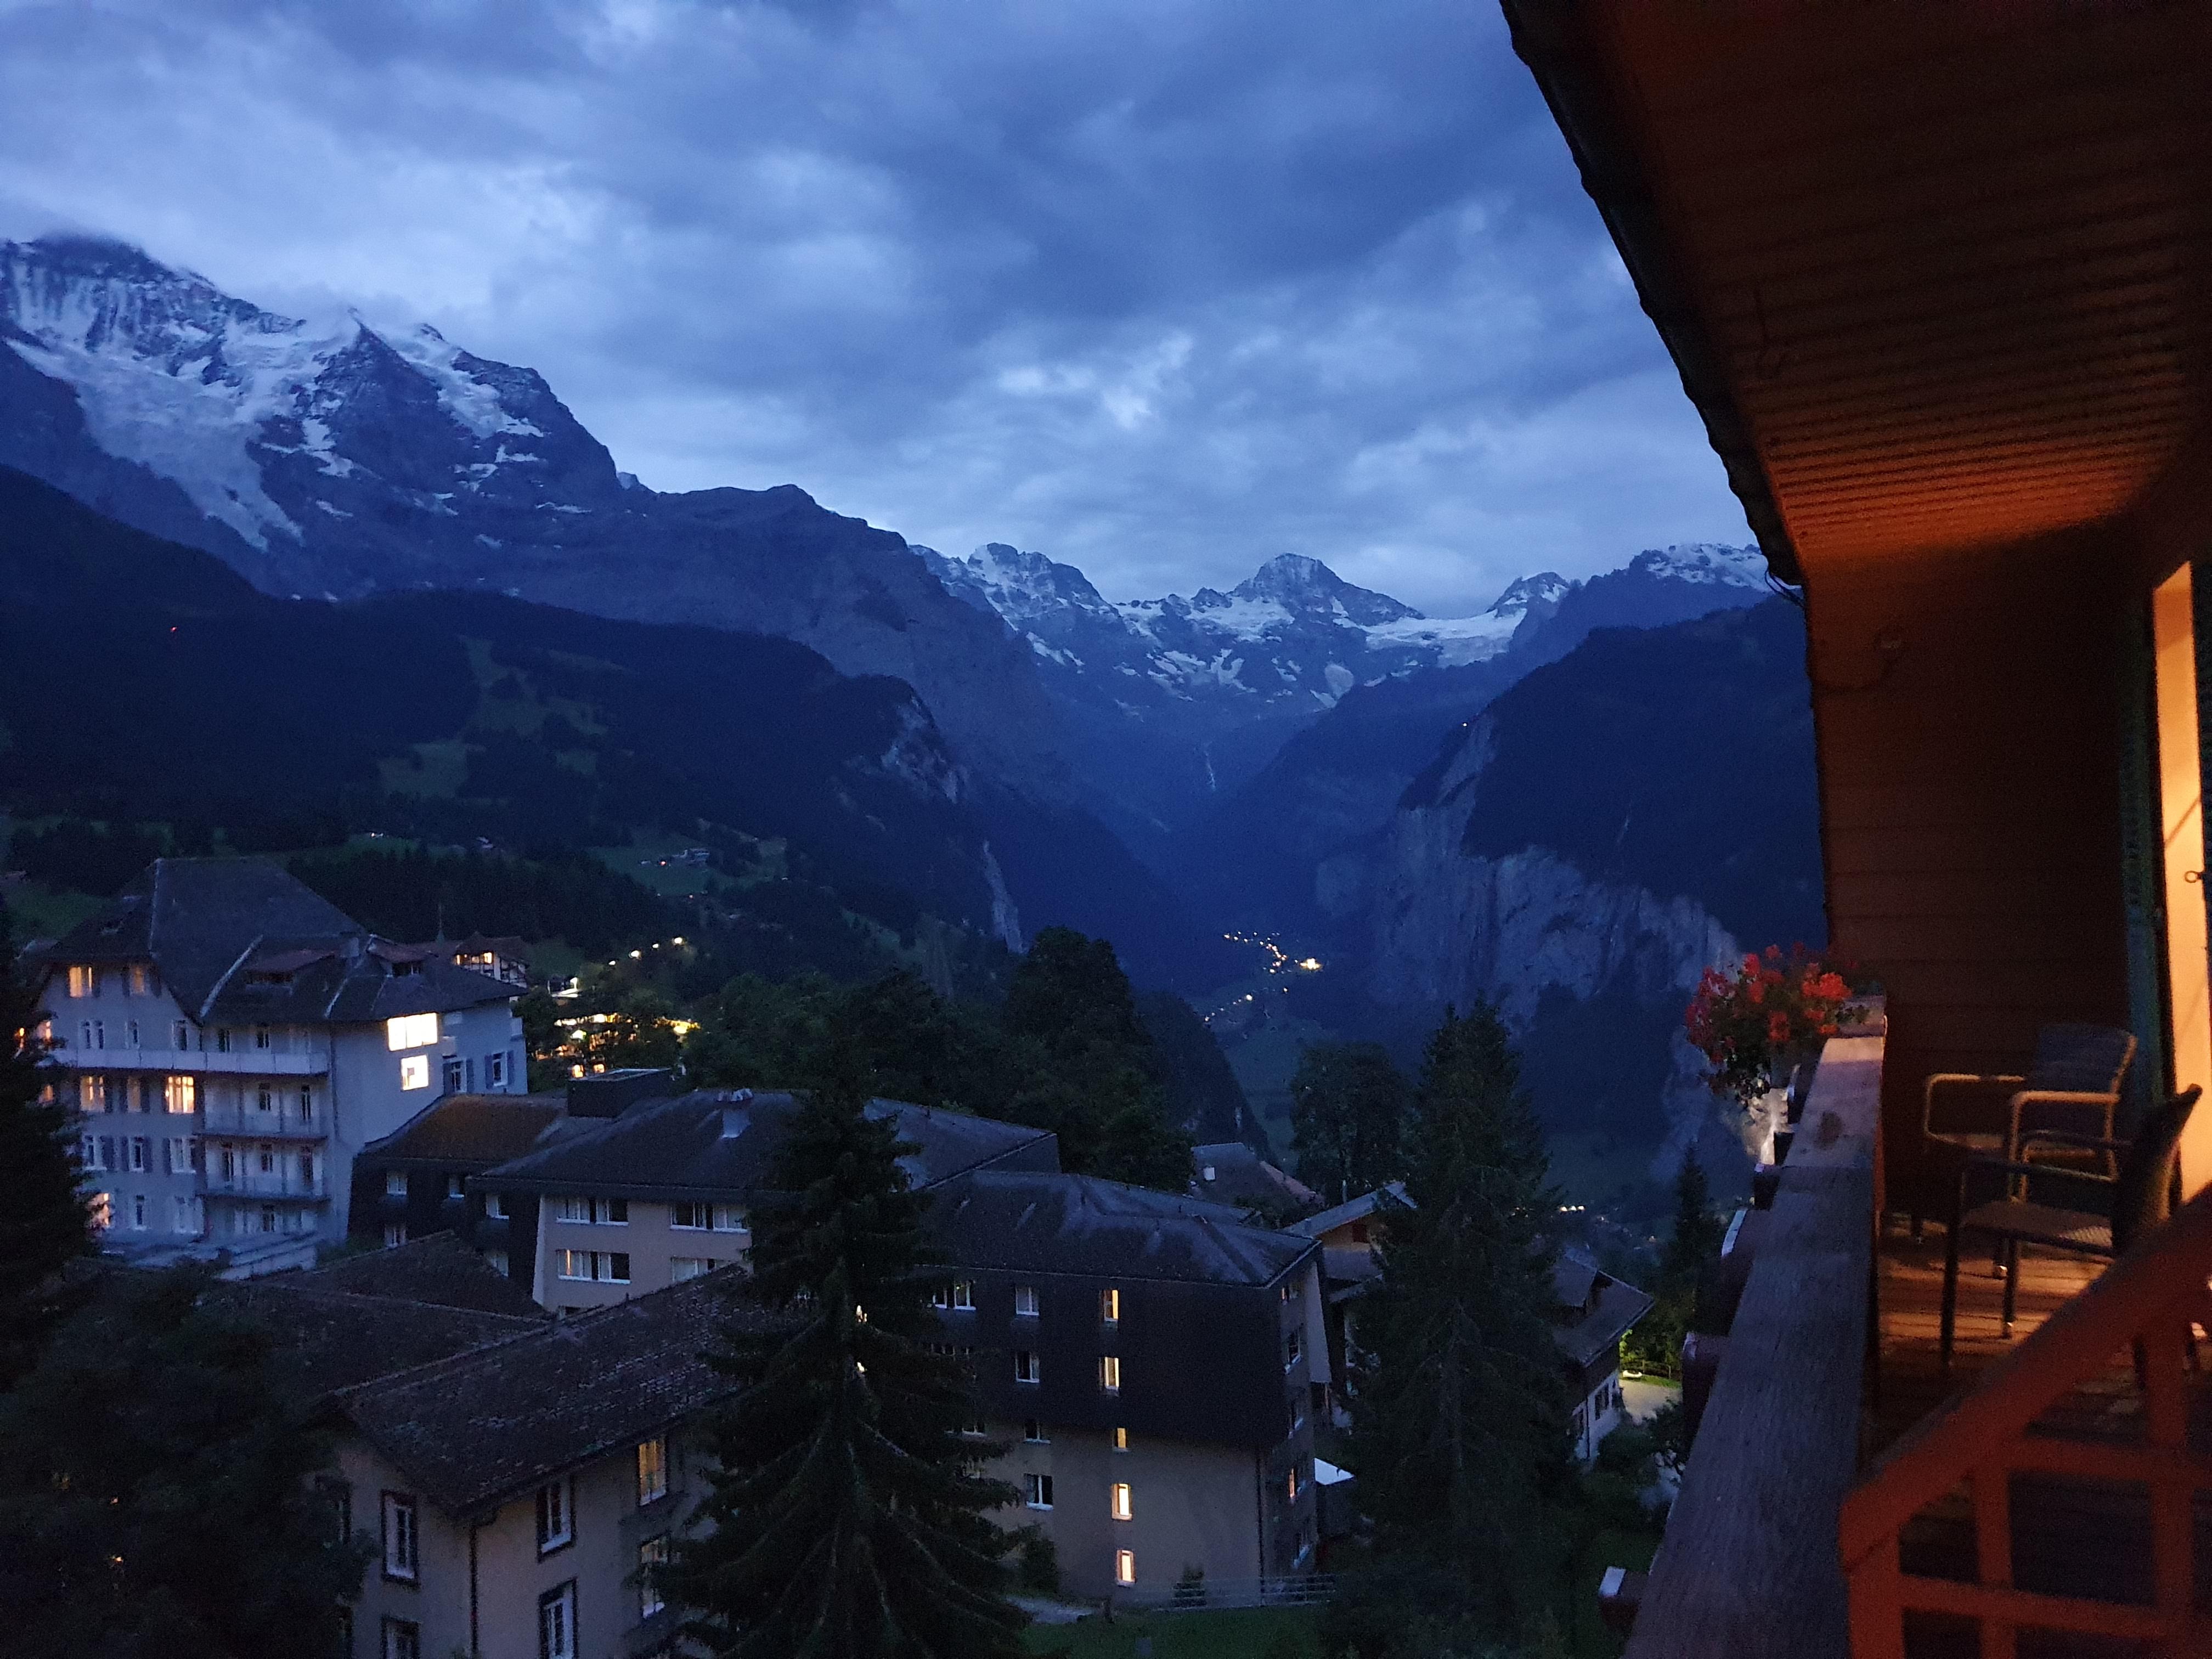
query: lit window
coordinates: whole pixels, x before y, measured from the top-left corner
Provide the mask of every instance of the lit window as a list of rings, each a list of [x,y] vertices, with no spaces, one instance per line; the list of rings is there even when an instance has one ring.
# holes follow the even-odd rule
[[[1039,1356],[1032,1351],[1015,1351],[1013,1357],[1015,1379],[1018,1382],[1032,1384],[1041,1382],[1041,1365]]]
[[[1134,1555],[1133,1551],[1123,1549],[1115,1552],[1115,1582],[1122,1585],[1133,1585],[1137,1581]]]
[[[539,1487],[536,1494],[536,1522],[538,1551],[541,1556],[568,1544],[573,1540],[569,1487],[566,1480],[557,1480]]]
[[[164,1101],[167,1112],[176,1115],[191,1115],[198,1110],[197,1079],[189,1075],[171,1075],[166,1078],[164,1085]]]
[[[134,962],[127,969],[129,995],[136,997],[158,994],[161,988],[158,974],[151,963]]]
[[[90,998],[97,994],[97,969],[88,965],[72,965],[68,968],[68,995],[73,999]]]
[[[669,1559],[669,1543],[665,1534],[644,1540],[639,1545],[638,1559],[639,1616],[641,1620],[649,1618],[662,1611],[665,1604],[659,1582],[661,1572]]]
[[[556,1253],[556,1271],[558,1278],[569,1280],[590,1280],[592,1276],[592,1252],[560,1249]]]
[[[1036,1287],[1030,1285],[1016,1285],[1014,1291],[1014,1312],[1018,1316],[1037,1316],[1039,1310],[1038,1295]]]
[[[640,1506],[649,1504],[665,1496],[668,1490],[667,1443],[665,1437],[657,1437],[640,1443],[636,1449],[637,1500]]]
[[[1118,1452],[1125,1452],[1129,1449],[1128,1432],[1126,1427],[1115,1427],[1112,1431],[1113,1449]]]
[[[1294,1466],[1287,1472],[1285,1486],[1285,1495],[1288,1501],[1295,1503],[1300,1490],[1299,1470]]]
[[[1031,1473],[1024,1476],[1025,1498],[1028,1506],[1034,1509],[1047,1510],[1053,1507],[1053,1479],[1052,1475]]]
[[[101,1074],[80,1074],[78,1080],[80,1109],[86,1113],[106,1111],[109,1106],[106,1077]]]
[[[422,1054],[402,1057],[399,1072],[401,1088],[405,1091],[427,1089],[430,1083],[429,1059]]]
[[[88,1209],[88,1218],[93,1228],[105,1231],[112,1225],[112,1196],[105,1192],[95,1192],[90,1195]]]
[[[387,1020],[387,1047],[392,1053],[434,1045],[439,1040],[439,1017],[434,1012],[394,1017]]]
[[[574,1583],[573,1580],[540,1596],[538,1607],[540,1659],[575,1659],[574,1621]]]
[[[1132,1489],[1128,1483],[1115,1483],[1112,1487],[1111,1513],[1114,1519],[1125,1522],[1133,1519]]]
[[[408,1581],[416,1580],[418,1572],[416,1504],[412,1497],[387,1492],[382,1494],[382,1532],[383,1571],[386,1577]]]
[[[1121,1374],[1119,1356],[1102,1356],[1100,1362],[1100,1385],[1103,1390],[1109,1393],[1118,1393],[1121,1385]]]
[[[1101,1321],[1107,1323],[1117,1323],[1121,1316],[1121,1300],[1118,1288],[1111,1287],[1101,1291]]]
[[[953,1283],[951,1290],[952,1298],[952,1308],[956,1310],[973,1310],[975,1307],[974,1287],[972,1281],[957,1280]]]

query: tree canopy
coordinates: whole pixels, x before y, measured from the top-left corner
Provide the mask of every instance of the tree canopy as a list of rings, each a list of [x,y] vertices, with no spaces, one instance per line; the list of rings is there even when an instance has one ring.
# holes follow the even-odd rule
[[[38,1350],[69,1305],[61,1270],[88,1249],[87,1203],[78,1189],[78,1169],[68,1140],[65,1108],[51,1093],[39,1070],[44,1050],[34,1035],[41,1018],[34,986],[17,967],[6,909],[0,906],[0,1188],[7,1200],[0,1208],[0,1389],[9,1387],[33,1364]]]
[[[1480,1004],[1463,1018],[1450,1011],[1428,1042],[1415,1099],[1402,1202],[1383,1200],[1381,1282],[1358,1314],[1358,1373],[1353,1435],[1364,1499],[1384,1552],[1437,1574],[1456,1621],[1475,1634],[1505,1636],[1535,1628],[1555,1605],[1575,1493],[1562,1357],[1553,1336],[1556,1311],[1547,1224],[1557,1214],[1540,1134],[1518,1078],[1517,1060],[1495,1011]]]
[[[1380,1043],[1317,1043],[1304,1049],[1291,1084],[1293,1143],[1300,1178],[1333,1204],[1374,1190],[1401,1176],[1409,1091],[1407,1082]]]
[[[749,1322],[732,1322],[715,1363],[740,1389],[709,1424],[716,1469],[700,1513],[707,1529],[678,1547],[667,1587],[692,1613],[687,1630],[721,1659],[915,1659],[1015,1655],[1024,1616],[1004,1598],[1012,1579],[1003,1557],[1018,1539],[988,1518],[1016,1494],[979,1472],[996,1448],[963,1433],[976,1417],[967,1364],[935,1344],[939,1324],[926,1292],[933,1259],[921,1237],[924,1199],[908,1189],[894,1125],[863,1115],[872,1083],[856,1043],[840,1040],[795,1121],[753,1212],[752,1277],[730,1291],[786,1318],[786,1328],[763,1334]]]

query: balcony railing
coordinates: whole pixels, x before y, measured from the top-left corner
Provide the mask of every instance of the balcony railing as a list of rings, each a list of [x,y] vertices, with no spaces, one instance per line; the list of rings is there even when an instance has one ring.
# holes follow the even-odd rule
[[[298,1115],[295,1107],[288,1111],[273,1109],[266,1111],[250,1106],[242,1108],[207,1108],[203,1112],[202,1130],[206,1136],[248,1140],[320,1140],[329,1138],[329,1125],[320,1113],[304,1120]]]
[[[2148,1653],[2212,1654],[2212,1581],[2198,1589],[2200,1510],[2212,1509],[2212,1446],[2191,1443],[2191,1374],[2199,1371],[2191,1324],[2212,1328],[2212,1189],[2052,1314],[2022,1345],[1894,1443],[1850,1494],[1842,1511],[1839,1546],[1847,1572],[1853,1659],[1905,1659],[1907,1614],[1946,1616],[1972,1629],[1968,1651],[2011,1656],[2021,1632],[2063,1632]],[[1967,1498],[1960,1547],[1946,1551],[1926,1512],[1951,1505],[1962,1483]],[[1917,1530],[1909,1559],[1903,1541]]]
[[[204,1173],[200,1189],[208,1195],[247,1198],[267,1200],[299,1200],[326,1199],[328,1182],[321,1176],[311,1182],[295,1175],[243,1173],[224,1177],[218,1170]]]
[[[1880,1210],[1881,1036],[1849,1035],[1828,1041],[1760,1230],[1726,1336],[1698,1346],[1719,1358],[1683,1481],[1634,1618],[1628,1659],[1846,1659],[1850,1653],[1847,1593],[1838,1547],[1839,1511],[1858,1468],[1860,1423],[1869,1360],[1876,1225]]]
[[[248,1048],[227,1051],[153,1048],[88,1048],[73,1046],[55,1048],[54,1057],[72,1070],[94,1073],[145,1071],[180,1074],[235,1076],[318,1076],[328,1073],[331,1065],[327,1053],[301,1053]]]

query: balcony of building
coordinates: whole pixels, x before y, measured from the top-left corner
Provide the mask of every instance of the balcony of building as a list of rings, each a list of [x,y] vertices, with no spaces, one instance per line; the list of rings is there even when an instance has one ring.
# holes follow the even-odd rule
[[[206,1104],[201,1113],[201,1127],[204,1136],[246,1140],[318,1141],[328,1139],[331,1130],[326,1113],[319,1108],[303,1115],[295,1097],[288,1101],[279,1094],[265,1109],[254,1102],[229,1104]]]
[[[205,1077],[246,1078],[261,1077],[299,1078],[326,1075],[331,1067],[328,1052],[295,1052],[248,1046],[228,1050],[77,1046],[56,1049],[55,1058],[73,1071],[92,1073],[153,1073]]]
[[[1687,1360],[1696,1439],[1665,1540],[1632,1608],[1630,1659],[1791,1654],[1808,1659],[1929,1659],[2212,1654],[2212,1190],[2200,1195],[2116,1264],[2023,1245],[2009,1333],[2003,1323],[2005,1284],[1986,1245],[1961,1250],[1954,1343],[1948,1373],[1940,1357],[1940,1316],[1947,1240],[1938,1222],[1917,1230],[1885,1194],[1881,1099],[1886,1037],[1872,1030],[1828,1042],[1781,1163],[1735,1228]]]
[[[200,1178],[199,1189],[204,1195],[270,1201],[314,1201],[329,1197],[329,1182],[319,1160],[313,1176],[301,1171],[292,1153],[274,1154],[272,1169],[262,1170],[253,1155],[242,1156],[227,1173],[217,1158],[210,1158]]]

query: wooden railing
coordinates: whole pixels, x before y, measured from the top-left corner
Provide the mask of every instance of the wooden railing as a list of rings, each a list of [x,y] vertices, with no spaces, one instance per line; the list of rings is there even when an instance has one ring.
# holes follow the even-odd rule
[[[1906,1613],[1947,1614],[1974,1624],[1983,1659],[2011,1659],[2020,1630],[2071,1632],[2148,1645],[2142,1650],[2172,1656],[2212,1654],[2212,1620],[2196,1607],[2193,1504],[2197,1491],[2212,1492],[2212,1458],[2190,1450],[2187,1439],[2191,1321],[2212,1325],[2212,1191],[2205,1192],[2054,1315],[2014,1352],[1893,1445],[1849,1495],[1843,1510],[1839,1543],[1848,1581],[1852,1659],[1904,1659]],[[2118,1484],[2148,1492],[2150,1527],[2149,1600],[2093,1599],[2015,1585],[2012,1505],[2015,1473]],[[2141,1395],[2140,1438],[2071,1437],[2030,1431],[2039,1417],[2130,1351]],[[1904,1571],[1899,1538],[1922,1510],[1944,1500],[1964,1482],[1970,1493],[1973,1547],[1971,1577],[1934,1577]],[[2117,1547],[2094,1529],[2084,1529],[2079,1543],[2086,1553]]]
[[[1850,1651],[1847,1593],[1837,1550],[1838,1513],[1859,1467],[1861,1413],[1873,1319],[1874,1252],[1880,1196],[1880,1096],[1884,1042],[1880,1036],[1850,1036],[1829,1040],[1760,1232],[1681,1486],[1635,1616],[1628,1659],[1844,1659]]]

